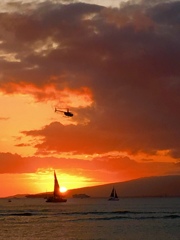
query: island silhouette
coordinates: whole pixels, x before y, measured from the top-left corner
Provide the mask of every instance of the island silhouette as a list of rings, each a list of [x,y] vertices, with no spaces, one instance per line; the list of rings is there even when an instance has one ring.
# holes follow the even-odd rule
[[[119,197],[175,197],[180,197],[180,175],[170,175],[166,176],[148,177],[122,182],[118,182],[95,186],[79,188],[75,189],[71,189],[67,191],[66,196],[68,198],[79,195],[79,196],[83,195],[87,195],[89,197],[103,197],[108,198],[113,187],[115,187]],[[31,198],[45,198],[53,193],[49,192],[49,193],[45,193],[31,194],[27,194],[26,197]]]

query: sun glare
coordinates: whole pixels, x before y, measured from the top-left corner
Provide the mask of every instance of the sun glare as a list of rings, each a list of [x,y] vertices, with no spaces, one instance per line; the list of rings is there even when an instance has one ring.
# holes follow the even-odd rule
[[[60,187],[60,192],[63,193],[65,193],[67,190],[67,188],[63,186]]]

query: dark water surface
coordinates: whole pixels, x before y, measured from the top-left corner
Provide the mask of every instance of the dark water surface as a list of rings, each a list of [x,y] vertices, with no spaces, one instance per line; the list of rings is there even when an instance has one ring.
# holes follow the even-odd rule
[[[121,199],[117,202],[110,202],[105,199],[91,199],[70,199],[65,203],[46,203],[44,199],[12,199],[12,203],[5,199],[0,199],[0,239],[4,240],[8,239],[17,240],[36,240],[40,239],[45,240],[53,239],[70,240],[156,240],[180,240],[180,198],[125,198]]]

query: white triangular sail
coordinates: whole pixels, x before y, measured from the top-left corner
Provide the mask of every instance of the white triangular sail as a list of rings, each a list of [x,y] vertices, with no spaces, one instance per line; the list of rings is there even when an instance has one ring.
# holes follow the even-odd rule
[[[54,189],[53,196],[48,197],[46,201],[47,202],[57,202],[55,203],[60,202],[65,202],[68,200],[64,198],[63,197],[60,193],[60,188],[56,174],[55,170],[54,172]]]
[[[54,197],[59,197],[60,195],[60,189],[57,177],[55,171],[54,172]]]
[[[110,197],[114,197],[115,195],[115,190],[113,186],[112,193],[111,191]]]
[[[119,200],[117,193],[114,187],[113,187],[112,191],[108,200],[116,201]]]
[[[114,197],[118,199],[118,196],[116,190],[115,191]]]

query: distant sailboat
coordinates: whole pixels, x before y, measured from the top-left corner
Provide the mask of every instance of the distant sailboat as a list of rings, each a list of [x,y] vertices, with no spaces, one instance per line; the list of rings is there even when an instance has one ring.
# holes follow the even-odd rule
[[[113,187],[112,191],[108,200],[111,201],[118,201],[119,199],[116,191],[114,187]]]
[[[62,197],[60,193],[60,190],[58,189],[60,189],[58,181],[56,175],[55,170],[54,173],[54,189],[53,196],[48,197],[46,201],[47,202],[55,202],[53,203],[61,202],[65,202],[68,200],[63,198]]]

